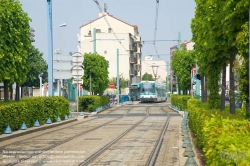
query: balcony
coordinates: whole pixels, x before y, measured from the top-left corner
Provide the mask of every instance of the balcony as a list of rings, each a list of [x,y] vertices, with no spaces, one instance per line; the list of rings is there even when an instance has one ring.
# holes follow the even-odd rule
[[[129,45],[129,50],[133,52],[137,52],[138,51],[137,47],[137,43],[133,42],[131,43],[133,44]]]
[[[133,56],[130,56],[129,61],[130,59],[130,63],[134,63],[132,64],[137,63],[137,58]]]
[[[141,37],[140,36],[136,36],[136,40],[134,40],[138,43],[142,42],[141,41]]]
[[[136,64],[135,67],[136,65],[136,69],[139,73],[141,70],[141,64]]]
[[[135,70],[130,70],[130,75],[132,76],[136,76],[138,72]]]
[[[141,54],[141,48],[137,49],[137,53],[136,51],[137,54]]]

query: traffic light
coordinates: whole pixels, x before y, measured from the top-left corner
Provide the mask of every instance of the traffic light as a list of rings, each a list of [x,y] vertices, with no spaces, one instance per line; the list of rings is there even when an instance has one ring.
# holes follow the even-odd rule
[[[35,37],[34,39],[35,35],[34,33],[35,31],[36,30],[32,27],[30,27],[30,38],[31,42],[35,42]]]
[[[196,77],[198,80],[201,80],[202,76],[199,74],[197,74]]]

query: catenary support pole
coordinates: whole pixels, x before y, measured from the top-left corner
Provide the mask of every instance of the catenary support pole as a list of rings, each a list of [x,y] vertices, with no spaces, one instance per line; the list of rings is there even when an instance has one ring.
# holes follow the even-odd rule
[[[53,41],[52,24],[52,0],[47,0],[47,13],[48,29],[48,82],[49,96],[53,96]]]
[[[117,88],[116,86],[117,90],[117,105],[119,105],[119,93],[120,95],[119,88],[119,78],[120,80],[119,75],[119,49],[117,49],[117,81],[116,79],[117,83]]]
[[[178,46],[177,44],[178,50],[181,50],[181,32],[178,32]],[[180,96],[180,90],[179,86],[178,79],[176,79],[177,81],[178,86],[177,84],[178,88],[178,90],[177,91]]]
[[[93,28],[93,53],[96,54],[96,28]]]
[[[196,78],[196,99],[200,99],[200,80]],[[196,63],[196,75],[200,74],[199,73],[199,69],[197,61]]]
[[[39,75],[40,83],[40,96],[42,96],[42,77],[43,76]]]

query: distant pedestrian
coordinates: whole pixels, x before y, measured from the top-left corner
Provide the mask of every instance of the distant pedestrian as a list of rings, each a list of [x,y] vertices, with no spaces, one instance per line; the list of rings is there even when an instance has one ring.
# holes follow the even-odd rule
[[[130,93],[130,98],[133,104],[134,97],[134,93],[132,93],[134,92]]]

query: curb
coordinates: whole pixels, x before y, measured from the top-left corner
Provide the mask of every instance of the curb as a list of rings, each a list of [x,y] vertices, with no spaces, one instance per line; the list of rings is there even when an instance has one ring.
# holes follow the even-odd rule
[[[179,111],[175,109],[170,106],[168,106],[171,110],[175,112],[180,114],[183,118],[185,116],[179,112],[181,111]],[[184,111],[183,111],[182,112],[186,112]]]
[[[14,133],[20,131],[22,130],[20,130],[15,131],[10,135],[4,134],[0,135],[0,142],[3,141],[4,141],[15,138],[21,136],[28,134],[34,133],[40,131],[48,129],[59,126],[70,123],[78,120],[76,119],[78,118],[73,118],[75,119],[70,119],[66,121],[57,122],[50,124],[43,124],[45,125],[38,127],[40,128],[34,127],[30,128],[30,130],[23,130],[23,132],[19,133]],[[5,136],[3,137],[1,139],[1,136]]]

